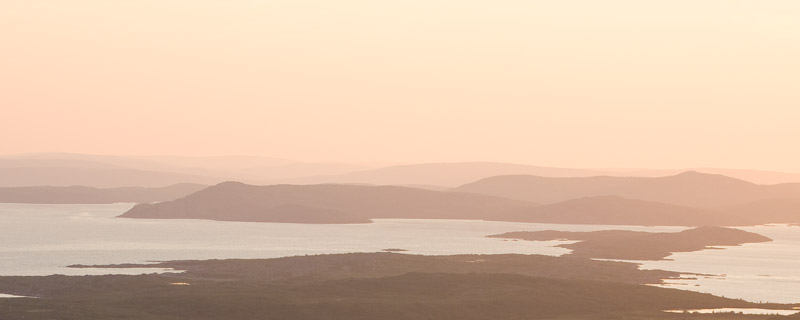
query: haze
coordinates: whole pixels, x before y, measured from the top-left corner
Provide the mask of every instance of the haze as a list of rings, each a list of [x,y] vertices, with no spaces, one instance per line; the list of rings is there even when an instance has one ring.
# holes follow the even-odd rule
[[[800,149],[791,147],[800,135],[800,59],[800,2],[792,0],[754,1],[717,0],[625,1],[349,1],[160,1],[38,0],[34,1],[0,1],[0,153],[65,152],[144,155],[149,154],[199,155],[250,154],[311,161],[375,162],[500,161],[566,167],[645,167],[649,168],[726,167],[800,172]]]

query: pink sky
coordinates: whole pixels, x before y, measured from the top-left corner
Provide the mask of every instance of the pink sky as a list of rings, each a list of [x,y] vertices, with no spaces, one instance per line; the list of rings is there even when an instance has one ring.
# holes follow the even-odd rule
[[[568,167],[633,167],[672,168],[708,166],[800,171],[800,0],[543,1],[367,0],[216,1],[208,0],[31,0],[0,2],[0,153],[47,152],[201,155],[252,154],[312,161],[378,162],[463,161],[488,160]]]

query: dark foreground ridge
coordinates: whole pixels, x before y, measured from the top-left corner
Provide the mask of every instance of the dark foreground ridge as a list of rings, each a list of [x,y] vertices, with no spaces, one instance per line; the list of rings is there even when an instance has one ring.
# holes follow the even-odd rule
[[[310,256],[260,260],[175,261],[158,265],[185,269],[185,273],[130,276],[94,276],[0,277],[0,288],[12,294],[35,296],[39,299],[18,298],[0,300],[0,319],[80,319],[84,320],[122,318],[137,319],[498,319],[711,319],[702,315],[662,313],[670,309],[740,308],[791,309],[789,305],[757,304],[693,292],[641,285],[657,276],[669,276],[670,272],[638,270],[634,264],[591,260],[586,258],[506,255],[416,256],[392,253]],[[767,316],[717,315],[713,319],[767,319]]]
[[[736,229],[717,227],[702,227],[675,233],[657,233],[613,230],[586,232],[547,231],[513,232],[489,236],[489,237],[538,241],[561,240],[577,240],[581,242],[558,245],[573,250],[571,255],[580,257],[612,259],[637,260],[661,260],[676,252],[690,252],[702,250],[714,246],[735,246],[747,243],[769,242],[771,239],[758,234]]]

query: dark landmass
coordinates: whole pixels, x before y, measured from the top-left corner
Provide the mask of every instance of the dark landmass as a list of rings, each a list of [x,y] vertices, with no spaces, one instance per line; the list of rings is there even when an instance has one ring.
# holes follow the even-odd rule
[[[188,195],[203,189],[208,186],[196,184],[184,183],[161,188],[125,187],[101,189],[92,187],[78,186],[61,187],[53,186],[27,187],[0,187],[0,203],[60,204],[103,204],[127,202],[132,203],[148,203],[174,200]]]
[[[395,248],[386,248],[388,249],[384,249],[381,251],[388,252],[404,252],[409,251],[405,249]]]
[[[252,279],[271,281],[291,279],[295,281],[313,281],[329,279],[364,278],[395,276],[410,272],[459,273],[463,274],[476,273],[505,273],[563,279],[577,279],[635,284],[662,284],[662,279],[679,278],[681,273],[658,270],[639,270],[637,264],[609,261],[598,261],[580,257],[556,257],[540,255],[522,255],[518,254],[430,256],[415,255],[381,252],[383,253],[360,253],[302,256],[273,259],[247,259],[171,261],[153,264],[132,264],[89,266],[78,265],[70,267],[88,268],[92,267],[109,268],[166,268],[188,271],[174,276],[190,279],[197,277],[207,279],[237,279],[241,280]]]
[[[581,242],[558,245],[573,250],[570,255],[580,257],[610,259],[635,260],[661,260],[676,252],[690,252],[702,250],[714,246],[735,246],[747,243],[769,242],[773,240],[758,234],[736,229],[717,227],[702,227],[675,233],[655,233],[614,230],[587,232],[544,231],[524,232],[513,232],[490,236],[488,237],[517,239],[535,241],[564,240],[577,240]]]
[[[717,211],[700,209],[642,200],[627,199],[616,196],[596,196],[565,201],[560,203],[530,207],[516,210],[502,215],[504,220],[518,222],[570,224],[632,225],[649,226],[691,226],[714,225],[718,226],[747,225],[760,219],[756,217],[736,216]]]
[[[619,196],[624,198],[658,202],[682,206],[702,208],[712,208],[737,205],[760,200],[779,198],[800,198],[800,183],[769,185],[759,185],[726,176],[693,172],[686,172],[677,175],[657,178],[643,177],[622,177],[600,176],[594,177],[560,178],[518,175],[514,176],[498,176],[484,179],[452,189],[459,192],[469,192],[539,203],[553,203],[586,197],[605,196]]]
[[[38,297],[38,299],[21,298],[0,300],[0,319],[275,319],[613,319],[783,319],[765,316],[668,314],[661,310],[734,307],[741,308],[792,309],[789,305],[752,303],[693,292],[596,279],[595,267],[617,274],[613,279],[629,279],[628,275],[647,274],[631,264],[599,261],[573,257],[562,258],[520,255],[429,257],[387,253],[313,256],[262,260],[187,261],[163,263],[187,269],[185,273],[130,276],[92,276],[0,277],[0,288],[11,293]]]
[[[474,194],[435,191],[393,186],[319,185],[288,185],[254,186],[236,182],[224,182],[177,200],[155,204],[140,204],[120,216],[127,218],[206,219],[212,220],[235,221],[310,223],[367,223],[373,218],[465,219],[485,219],[497,213],[532,205],[521,201]]]

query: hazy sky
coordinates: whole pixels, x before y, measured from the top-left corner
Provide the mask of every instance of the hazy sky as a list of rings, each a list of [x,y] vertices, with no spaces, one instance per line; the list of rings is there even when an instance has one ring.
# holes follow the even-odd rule
[[[800,0],[550,0],[546,1],[398,0],[288,0],[284,1],[154,0],[0,0],[0,153],[59,151],[108,154],[261,155],[312,161],[397,162],[488,160],[568,167],[636,167],[669,168],[705,166],[768,169],[800,172]]]

